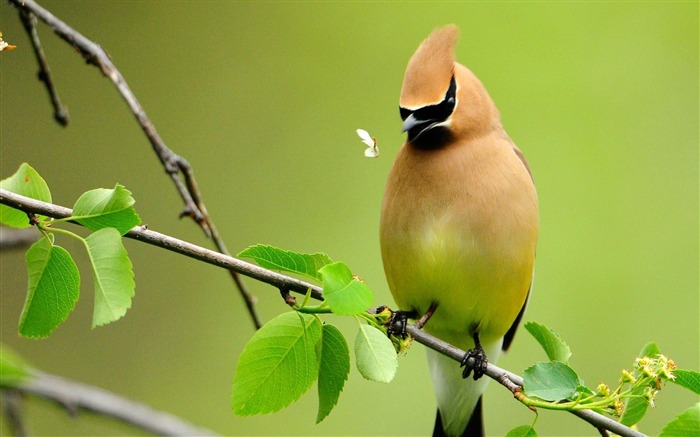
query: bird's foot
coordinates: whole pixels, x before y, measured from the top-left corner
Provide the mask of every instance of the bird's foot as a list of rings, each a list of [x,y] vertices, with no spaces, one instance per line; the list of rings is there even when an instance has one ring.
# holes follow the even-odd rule
[[[474,334],[475,347],[467,351],[460,364],[460,367],[464,367],[462,374],[463,379],[467,379],[471,374],[473,370],[473,379],[477,380],[485,374],[488,364],[488,359],[480,343],[478,334]]]
[[[397,310],[398,311],[392,311],[392,313],[388,323],[387,334],[390,338],[393,334],[401,338],[406,338],[407,334],[406,329],[408,322],[408,318],[412,316],[413,312]]]

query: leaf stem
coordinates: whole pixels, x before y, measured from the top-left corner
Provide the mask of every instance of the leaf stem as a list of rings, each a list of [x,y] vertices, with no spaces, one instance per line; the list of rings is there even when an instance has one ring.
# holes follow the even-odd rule
[[[85,244],[85,239],[77,234],[74,233],[64,229],[56,228],[47,228],[43,226],[39,226],[39,229],[46,235],[48,235],[47,232],[61,234],[69,236],[79,240]]]
[[[328,314],[332,313],[331,309],[326,305],[321,304],[316,306],[303,306],[299,308],[296,308],[296,311],[307,314]]]

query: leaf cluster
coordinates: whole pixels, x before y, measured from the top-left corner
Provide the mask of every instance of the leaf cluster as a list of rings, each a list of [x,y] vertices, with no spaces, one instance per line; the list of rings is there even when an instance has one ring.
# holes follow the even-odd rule
[[[72,312],[80,296],[81,275],[69,251],[55,243],[56,234],[72,237],[83,243],[89,258],[92,271],[95,295],[92,328],[116,321],[123,316],[130,307],[135,291],[134,277],[132,264],[122,243],[122,235],[142,222],[133,207],[134,201],[129,190],[118,184],[112,189],[93,189],[82,194],[75,203],[72,217],[56,220],[43,216],[29,214],[0,204],[0,223],[15,228],[37,227],[42,232],[42,238],[32,245],[25,254],[29,280],[26,300],[20,317],[19,333],[25,337],[40,338],[48,337]],[[0,188],[44,202],[51,202],[51,193],[44,179],[29,164],[23,163],[13,175],[0,182]],[[84,238],[54,225],[68,221],[77,222],[94,232]]]
[[[600,384],[594,389],[587,387],[574,369],[569,366],[570,348],[559,335],[545,325],[529,321],[524,326],[543,348],[550,361],[538,363],[526,369],[523,375],[523,391],[515,395],[518,400],[532,409],[541,408],[556,410],[574,411],[588,409],[618,417],[621,424],[629,427],[638,423],[645,415],[649,407],[654,407],[655,398],[666,382],[670,381],[700,395],[700,374],[696,371],[677,369],[675,363],[663,354],[655,343],[649,343],[644,347],[635,361],[633,371],[623,370],[616,386],[612,389],[604,384]],[[687,435],[696,435],[700,429],[700,402],[678,416],[666,425],[660,436]],[[511,431],[507,436],[536,435],[534,425],[522,426]]]
[[[363,377],[378,382],[391,382],[398,368],[397,352],[383,325],[387,319],[385,314],[371,314],[367,312],[373,301],[373,293],[366,284],[353,274],[349,267],[341,262],[335,262],[325,253],[306,254],[294,252],[267,245],[254,245],[240,252],[238,256],[252,259],[262,267],[301,275],[322,284],[324,300],[317,305],[310,305],[308,293],[301,305],[291,300],[292,311],[283,314],[270,321],[254,334],[245,347],[238,362],[233,380],[232,407],[235,413],[241,416],[273,413],[295,402],[317,381],[319,401],[316,423],[323,420],[336,405],[350,371],[350,356],[348,343],[342,333],[336,327],[321,320],[323,313],[354,317],[359,325],[355,338],[354,347],[357,368]]]

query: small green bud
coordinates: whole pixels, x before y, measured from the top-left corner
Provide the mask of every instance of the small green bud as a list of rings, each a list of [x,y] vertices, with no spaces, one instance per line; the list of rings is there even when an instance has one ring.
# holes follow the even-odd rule
[[[624,369],[622,371],[621,381],[624,383],[629,383],[633,384],[637,381],[635,377],[632,374],[632,373]]]

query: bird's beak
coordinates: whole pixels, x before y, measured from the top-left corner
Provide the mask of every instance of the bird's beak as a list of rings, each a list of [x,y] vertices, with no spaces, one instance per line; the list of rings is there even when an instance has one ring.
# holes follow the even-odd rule
[[[402,128],[402,132],[408,132],[408,140],[412,142],[416,141],[421,135],[431,129],[440,124],[440,121],[432,119],[424,120],[416,118],[412,113],[404,121]]]
[[[415,114],[410,114],[404,121],[403,125],[402,126],[402,132],[406,132],[410,130],[414,127],[423,123],[425,122],[420,120],[419,120],[413,115]]]

